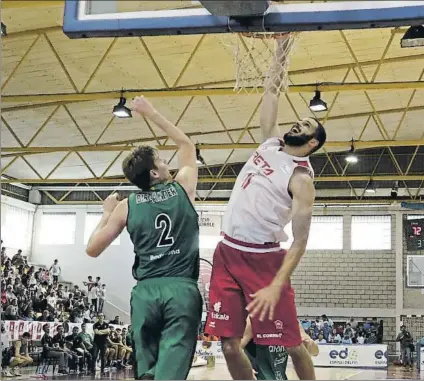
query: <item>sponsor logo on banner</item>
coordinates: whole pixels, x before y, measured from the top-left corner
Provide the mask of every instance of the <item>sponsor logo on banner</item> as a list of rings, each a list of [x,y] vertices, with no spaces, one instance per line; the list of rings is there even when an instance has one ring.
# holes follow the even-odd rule
[[[346,348],[339,351],[334,349],[330,351],[329,355],[330,359],[330,365],[358,365],[358,353],[355,349],[351,348]]]
[[[218,363],[226,363],[222,350],[221,343],[220,341],[207,342],[201,341],[197,341],[196,352],[198,356],[203,358],[206,359],[209,357],[214,356],[215,358],[215,362]]]
[[[81,323],[63,323],[55,322],[23,321],[4,321],[4,327],[9,337],[9,341],[15,341],[21,338],[23,333],[27,331],[30,335],[32,341],[40,341],[44,334],[43,327],[46,324],[48,324],[50,328],[49,336],[54,336],[57,332],[57,327],[61,325],[65,327],[65,334],[70,333],[75,326],[81,329]],[[87,332],[88,334],[93,335],[93,324],[86,324]],[[113,325],[115,328],[121,326],[117,325]]]
[[[318,356],[313,358],[314,365],[316,366],[352,367],[387,368],[388,362],[387,345],[382,344],[368,345],[352,345],[320,344]]]
[[[378,365],[387,365],[388,358],[388,354],[387,351],[383,352],[382,350],[377,350],[374,355],[375,357],[375,364]]]

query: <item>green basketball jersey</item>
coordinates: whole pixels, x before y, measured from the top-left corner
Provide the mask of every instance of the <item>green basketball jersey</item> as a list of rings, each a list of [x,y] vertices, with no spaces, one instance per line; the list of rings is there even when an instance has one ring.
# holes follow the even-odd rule
[[[154,185],[150,190],[131,194],[128,199],[128,211],[127,228],[134,246],[135,262],[133,266],[133,275],[136,280],[161,277],[177,277],[190,278],[197,281],[199,276],[199,235],[198,216],[191,202],[182,186],[175,182]]]

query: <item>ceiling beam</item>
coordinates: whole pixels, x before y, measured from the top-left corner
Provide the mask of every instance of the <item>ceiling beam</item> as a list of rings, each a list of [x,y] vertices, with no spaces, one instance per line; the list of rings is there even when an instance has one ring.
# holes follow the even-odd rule
[[[22,8],[38,8],[42,7],[44,8],[49,7],[60,6],[64,6],[64,0],[32,0],[28,1],[14,0],[2,0],[1,3],[1,8],[3,9]]]
[[[410,82],[389,82],[367,83],[350,83],[340,84],[336,83],[326,84],[313,84],[293,85],[289,87],[288,92],[297,93],[302,93],[307,92],[314,93],[317,89],[323,92],[350,91],[381,90],[420,89],[424,89],[424,82],[418,81],[412,81]],[[80,93],[67,93],[45,94],[19,95],[6,95],[2,96],[2,102],[8,103],[17,102],[53,102],[64,101],[68,102],[79,101],[89,101],[111,99],[118,99],[122,90],[115,91]],[[195,96],[207,96],[234,95],[241,96],[245,94],[237,94],[231,86],[226,88],[183,89],[167,89],[161,90],[143,89],[131,90],[125,91],[125,97],[130,98],[143,94],[151,98]],[[247,92],[253,92],[254,88],[246,88]],[[262,93],[263,89],[258,89],[258,93]]]
[[[2,147],[2,152],[9,152],[18,155],[25,153],[40,154],[44,153],[65,152],[99,152],[111,151],[115,152],[122,151],[130,151],[134,148],[130,146],[99,144],[100,145],[77,146],[49,147]],[[384,147],[395,147],[424,146],[424,140],[415,139],[413,140],[389,140],[367,141],[360,141],[354,142],[355,149],[379,148]],[[220,150],[243,149],[254,149],[258,147],[259,143],[229,143],[227,144],[200,144],[199,147],[202,150]],[[325,144],[325,148],[343,148],[348,149],[352,146],[350,141],[330,141]],[[175,145],[157,145],[156,148],[161,151],[174,151],[179,148]],[[2,155],[2,157],[14,156],[10,155]]]
[[[313,181],[320,182],[336,182],[359,181],[371,181],[369,180],[378,181],[424,181],[424,175],[383,175],[377,176],[360,175],[356,176],[328,176],[316,177]],[[74,179],[61,179],[57,178],[53,179],[9,179],[1,180],[2,183],[12,183],[35,184],[66,184],[83,183],[87,184],[100,183],[128,183],[128,179],[120,177],[121,178],[96,178]],[[199,178],[197,183],[233,183],[236,181],[236,177],[221,178],[208,177],[210,178]]]

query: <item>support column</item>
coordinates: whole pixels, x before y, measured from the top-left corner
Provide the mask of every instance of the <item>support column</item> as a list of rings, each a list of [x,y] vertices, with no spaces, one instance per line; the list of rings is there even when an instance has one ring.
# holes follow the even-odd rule
[[[396,275],[396,332],[398,332],[401,324],[401,316],[403,313],[403,254],[403,216],[401,211],[395,211],[395,253]],[[396,347],[399,351],[399,344],[397,343]]]

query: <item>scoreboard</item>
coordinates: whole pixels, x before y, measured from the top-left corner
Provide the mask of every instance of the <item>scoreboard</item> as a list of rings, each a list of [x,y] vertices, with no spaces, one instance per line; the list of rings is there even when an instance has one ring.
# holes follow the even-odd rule
[[[417,251],[424,250],[424,218],[420,219],[416,219],[404,220],[404,233],[408,251]]]

